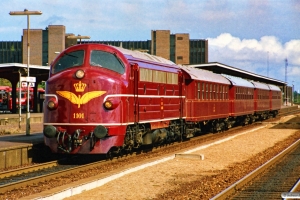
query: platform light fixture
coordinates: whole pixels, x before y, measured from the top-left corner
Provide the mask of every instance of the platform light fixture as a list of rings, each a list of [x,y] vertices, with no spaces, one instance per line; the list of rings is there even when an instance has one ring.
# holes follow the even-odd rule
[[[27,17],[27,77],[29,77],[29,72],[30,54],[30,42],[29,38],[30,32],[30,15],[40,15],[43,13],[40,11],[30,11],[26,9],[23,10],[25,11],[12,11],[8,14],[13,15],[26,15]],[[26,135],[30,135],[30,112],[29,103],[30,95],[29,84],[27,81],[27,104],[26,121]],[[19,80],[19,84],[21,84],[21,80]],[[19,92],[21,92],[20,90]]]
[[[79,39],[80,40],[80,44],[81,44],[81,40],[84,39],[90,39],[90,36],[85,36],[77,35],[79,36],[72,35],[67,36],[68,39]]]

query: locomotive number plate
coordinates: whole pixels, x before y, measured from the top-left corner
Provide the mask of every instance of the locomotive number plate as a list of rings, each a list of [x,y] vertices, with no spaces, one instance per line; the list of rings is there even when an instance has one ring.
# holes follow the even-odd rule
[[[83,119],[84,117],[84,113],[73,113],[73,118],[76,119]]]

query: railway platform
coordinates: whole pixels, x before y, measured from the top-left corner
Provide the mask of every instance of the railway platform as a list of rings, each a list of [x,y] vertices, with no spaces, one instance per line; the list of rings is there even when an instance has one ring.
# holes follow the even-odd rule
[[[5,135],[0,137],[0,169],[17,166],[29,164],[33,162],[36,158],[38,156],[39,152],[38,150],[40,145],[43,144],[43,134],[41,133],[35,133],[28,136],[24,134]]]
[[[24,114],[21,115],[21,123],[19,124],[19,114],[1,114],[0,117],[0,169],[12,167],[29,164],[33,162],[38,158],[41,151],[39,150],[43,144],[42,124],[43,120],[43,113],[31,113],[30,135],[26,136],[26,115]]]
[[[0,114],[0,126],[3,125],[9,126],[10,125],[18,125],[20,120],[20,118],[19,114]],[[43,121],[43,113],[30,113],[30,119],[31,123],[42,123]],[[26,114],[21,114],[21,121],[20,123],[21,125],[26,123]]]

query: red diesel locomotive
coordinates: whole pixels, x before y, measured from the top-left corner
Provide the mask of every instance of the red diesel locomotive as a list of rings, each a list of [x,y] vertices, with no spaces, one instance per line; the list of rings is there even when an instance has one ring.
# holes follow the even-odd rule
[[[157,145],[167,142],[175,141],[179,139],[192,137],[198,132],[204,129],[215,132],[227,129],[236,124],[245,124],[277,114],[281,104],[281,96],[280,89],[276,86],[246,81],[240,78],[217,74],[208,71],[177,65],[170,61],[159,57],[136,51],[132,51],[117,47],[98,44],[83,44],[69,47],[57,57],[51,65],[49,78],[47,82],[44,107],[44,143],[51,148],[52,152],[76,154],[97,154],[118,153],[122,151],[129,152],[143,145]],[[263,107],[260,102],[264,102]]]

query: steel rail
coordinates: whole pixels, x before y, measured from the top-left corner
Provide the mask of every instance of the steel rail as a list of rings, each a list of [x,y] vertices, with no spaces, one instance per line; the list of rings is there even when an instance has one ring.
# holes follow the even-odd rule
[[[59,166],[58,161],[52,161],[50,162],[39,164],[34,165],[22,168],[15,169],[7,171],[0,172],[0,179],[9,178],[7,177],[16,176],[22,174],[36,171],[52,167]]]
[[[71,175],[71,174],[79,171],[83,171],[88,169],[102,165],[105,162],[103,161],[97,161],[99,162],[90,163],[85,165],[79,166],[73,168],[62,170],[57,172],[51,173],[44,175],[42,175],[35,177],[15,182],[0,186],[0,193],[4,193],[8,191],[22,187],[26,187],[28,185],[34,185],[39,183],[40,182],[44,181],[48,181],[52,179],[57,178],[64,176]]]
[[[298,192],[296,191],[300,189],[300,177],[297,182],[289,192]]]
[[[261,166],[247,175],[243,178],[238,181],[212,198],[211,200],[222,200],[227,198],[231,195],[235,193],[236,191],[241,189],[245,185],[258,175],[279,161],[286,155],[293,151],[300,143],[300,139],[299,139],[283,151]]]

